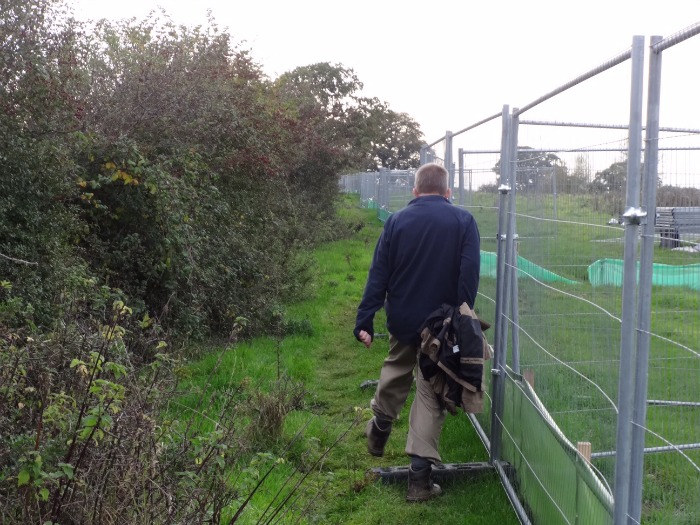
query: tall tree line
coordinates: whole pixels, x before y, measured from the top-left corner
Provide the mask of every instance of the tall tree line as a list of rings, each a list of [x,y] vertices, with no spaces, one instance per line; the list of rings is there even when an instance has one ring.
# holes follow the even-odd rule
[[[304,66],[269,80],[251,55],[211,20],[204,26],[191,28],[174,24],[165,13],[155,13],[142,21],[83,23],[72,19],[65,3],[54,0],[3,0],[0,28],[0,161],[0,277],[33,306],[32,322],[47,323],[59,316],[61,302],[89,279],[121,291],[133,306],[158,318],[166,326],[181,333],[228,332],[237,316],[246,316],[261,330],[277,305],[304,292],[309,265],[304,255],[307,246],[339,234],[334,222],[338,174],[349,169],[406,168],[417,165],[421,136],[419,127],[408,115],[392,111],[386,103],[361,95],[362,84],[353,71],[341,65],[325,63]]]

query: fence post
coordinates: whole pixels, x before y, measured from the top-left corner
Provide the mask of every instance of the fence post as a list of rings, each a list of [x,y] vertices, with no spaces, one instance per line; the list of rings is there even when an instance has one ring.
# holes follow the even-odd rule
[[[383,206],[388,212],[389,205],[388,168],[381,167],[379,173],[379,192],[378,207],[380,210]]]
[[[380,195],[380,172],[373,172],[372,177],[373,181],[374,199],[377,209],[379,209],[381,196]]]
[[[557,206],[557,166],[551,168],[552,178],[552,184],[553,206],[553,218],[555,221],[558,219]]]
[[[448,130],[445,135],[445,142],[444,165],[445,168],[448,172],[448,187],[452,193],[454,191],[454,174],[453,159],[452,150],[453,136],[452,132]],[[452,195],[450,198],[451,202],[453,200]]]
[[[620,351],[616,452],[613,525],[627,525],[628,519],[631,456],[632,414],[635,378],[634,354],[636,329],[636,290],[637,278],[636,257],[639,227],[643,214],[639,207],[640,196],[639,183],[640,179],[642,116],[644,37],[636,35],[633,39],[631,59],[631,71],[630,119],[629,123],[626,202],[626,210],[623,215],[625,225],[622,300],[622,317]]]
[[[505,282],[505,250],[507,222],[507,199],[510,188],[507,183],[509,179],[507,171],[510,164],[509,160],[510,152],[510,126],[511,122],[509,106],[504,105],[502,112],[502,130],[500,176],[499,193],[499,219],[497,237],[497,267],[496,290],[494,356],[494,366],[492,370],[492,390],[490,452],[489,463],[494,464],[500,460],[502,445],[501,441],[502,433],[502,420],[504,404],[506,338],[504,332],[505,323],[504,314],[506,310],[504,304]]]
[[[514,108],[510,132],[511,150],[510,157],[511,161],[510,176],[510,184],[511,188],[509,212],[507,252],[506,259],[508,264],[506,284],[507,288],[507,304],[510,304],[510,317],[513,328],[511,332],[511,354],[512,358],[511,367],[515,373],[520,374],[519,343],[519,300],[517,250],[517,226],[516,219],[517,205],[516,201],[517,191],[518,145],[519,119],[516,108]]]
[[[429,161],[427,160],[428,154],[428,148],[427,144],[425,144],[421,146],[420,153],[420,164],[421,166],[427,163]]]
[[[471,206],[473,205],[473,190],[472,185],[473,175],[472,168],[468,169],[468,192],[469,200],[468,205]]]
[[[653,264],[657,181],[661,72],[662,54],[654,50],[654,45],[663,39],[659,36],[651,36],[648,75],[647,115],[644,156],[644,177],[642,183],[642,194],[647,220],[644,226],[641,244],[637,314],[638,318],[636,377],[632,423],[632,437],[629,505],[628,514],[633,523],[641,522],[646,415],[648,387],[648,367],[650,340],[652,272]]]

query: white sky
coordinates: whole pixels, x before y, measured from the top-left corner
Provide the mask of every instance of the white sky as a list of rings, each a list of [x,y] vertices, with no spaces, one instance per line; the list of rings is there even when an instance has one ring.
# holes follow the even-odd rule
[[[420,124],[427,142],[434,142],[448,129],[454,132],[500,111],[504,104],[521,107],[630,48],[634,34],[667,36],[700,21],[700,0],[258,0],[71,0],[78,18],[143,18],[150,10],[162,6],[178,24],[195,25],[204,23],[207,9],[211,10],[220,27],[227,28],[234,41],[243,43],[270,78],[297,67],[318,62],[339,63],[354,70],[364,85],[364,94],[386,101],[393,110],[407,113]],[[664,54],[664,83],[662,87],[662,126],[700,128],[700,115],[696,97],[700,90],[700,34]],[[616,87],[592,90],[563,103],[579,111],[561,112],[559,106],[526,117],[562,121],[626,124],[629,119],[629,66],[616,78]],[[620,92],[609,100],[599,93]]]

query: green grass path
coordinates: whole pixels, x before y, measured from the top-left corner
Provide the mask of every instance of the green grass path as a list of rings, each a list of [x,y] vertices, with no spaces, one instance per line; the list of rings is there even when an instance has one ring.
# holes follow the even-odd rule
[[[287,307],[287,319],[313,328],[312,333],[288,336],[280,341],[265,337],[241,344],[226,353],[213,383],[221,388],[246,378],[260,386],[275,380],[279,369],[294,380],[303,381],[308,394],[303,408],[286,415],[283,441],[288,441],[304,426],[303,435],[285,455],[287,461],[272,473],[245,512],[243,522],[256,523],[275,495],[288,489],[288,481],[295,467],[302,466],[296,475],[306,475],[303,485],[290,500],[292,507],[270,523],[377,524],[518,524],[517,519],[495,473],[485,475],[476,480],[462,480],[445,485],[443,496],[427,503],[407,504],[404,500],[406,486],[386,485],[368,475],[373,467],[408,465],[404,450],[411,395],[394,430],[383,458],[373,458],[367,454],[363,428],[370,415],[367,409],[374,390],[359,388],[363,381],[377,378],[388,347],[387,337],[378,337],[369,351],[352,336],[356,308],[361,296],[375,243],[382,228],[374,210],[359,209],[355,200],[347,196],[340,211],[348,224],[365,225],[350,238],[324,245],[314,253],[318,268],[310,299]],[[442,460],[447,463],[487,461],[487,453],[465,415],[447,417],[441,445]],[[193,381],[206,378],[220,354],[216,352],[193,365]],[[380,311],[374,329],[379,333],[384,332],[384,317]],[[320,462],[315,460],[332,447]],[[336,445],[332,446],[346,431],[345,437]]]

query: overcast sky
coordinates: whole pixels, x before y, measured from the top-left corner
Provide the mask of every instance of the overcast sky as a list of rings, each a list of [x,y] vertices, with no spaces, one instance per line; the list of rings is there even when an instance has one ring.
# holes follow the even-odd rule
[[[634,34],[667,36],[700,21],[700,0],[264,0],[71,0],[79,18],[143,18],[150,10],[162,6],[176,22],[191,25],[204,23],[209,8],[220,26],[227,29],[233,40],[242,43],[271,78],[296,67],[321,62],[339,63],[354,70],[364,85],[364,94],[386,101],[394,111],[406,112],[420,124],[428,143],[437,139],[447,130],[457,131],[501,110],[503,104],[520,107],[630,48]],[[700,35],[672,48],[673,56],[664,57],[665,76],[662,91],[668,101],[662,108],[662,125],[700,128],[697,94],[700,90]],[[537,117],[575,122],[588,117],[602,123],[628,123],[629,110],[629,67],[608,82],[617,82],[616,87],[585,93],[566,102],[571,114],[553,105],[551,115],[544,109]],[[601,94],[616,93],[608,99]]]

